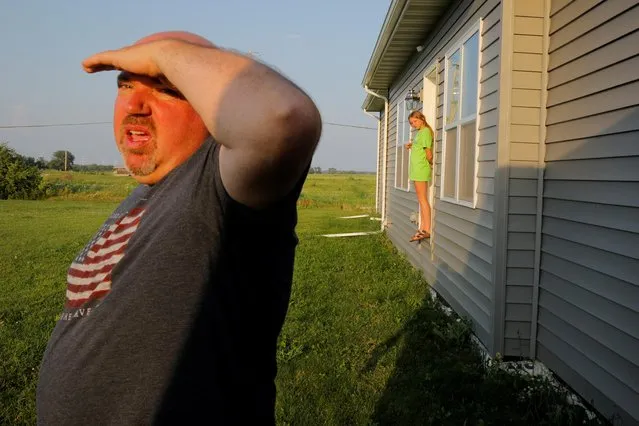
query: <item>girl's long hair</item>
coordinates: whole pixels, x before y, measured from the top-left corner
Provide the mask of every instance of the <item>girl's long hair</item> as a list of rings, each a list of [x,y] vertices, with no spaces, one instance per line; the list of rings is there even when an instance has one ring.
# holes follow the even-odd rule
[[[435,139],[434,138],[434,132],[432,128],[428,123],[425,117],[421,111],[415,110],[409,115],[409,119],[412,118],[416,118],[422,121],[424,124],[429,130],[431,134],[431,138]]]

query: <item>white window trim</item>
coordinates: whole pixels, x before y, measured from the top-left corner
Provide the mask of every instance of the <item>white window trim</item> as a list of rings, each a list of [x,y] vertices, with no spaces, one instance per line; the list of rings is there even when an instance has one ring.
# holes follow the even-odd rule
[[[477,174],[478,168],[479,134],[480,102],[479,98],[481,93],[480,87],[481,75],[482,45],[482,36],[483,20],[480,18],[477,23],[470,28],[446,53],[444,59],[444,100],[442,122],[442,145],[440,199],[447,202],[468,207],[473,209],[477,207],[477,195],[478,179]],[[477,94],[477,105],[476,112],[474,116],[460,118],[455,125],[446,125],[446,119],[448,111],[448,63],[449,57],[459,49],[461,53],[462,45],[476,32],[478,33],[478,44],[477,83],[478,87]],[[473,201],[459,200],[459,170],[460,156],[456,155],[456,162],[455,191],[457,198],[446,197],[444,191],[446,171],[445,162],[446,157],[445,155],[447,142],[446,137],[447,130],[460,126],[475,119],[476,120],[475,127],[475,157],[473,165]],[[462,136],[458,130],[456,153],[460,152],[459,142]],[[463,74],[460,78],[460,94],[463,94]],[[464,57],[462,54],[461,61],[461,69],[464,70]],[[460,102],[459,112],[460,117],[462,113],[461,104]]]
[[[402,166],[398,160],[399,159],[398,152],[399,149],[405,149],[405,143],[410,142],[412,138],[412,134],[409,129],[409,141],[400,141],[400,135],[404,133],[400,130],[400,126],[406,125],[406,123],[402,122],[402,118],[406,116],[406,104],[405,100],[399,100],[396,105],[396,133],[395,156],[395,167],[394,188],[401,191],[407,192],[411,192],[411,182],[409,177],[407,180],[407,184],[405,188],[398,185],[398,174],[397,172],[398,166]],[[411,152],[408,150],[408,164],[410,169],[410,158]]]
[[[439,76],[438,72],[437,61],[433,61],[426,69],[422,78],[422,96],[425,97],[425,88],[428,83],[427,82],[428,76],[434,72],[436,77],[435,92],[434,119],[429,123],[433,131],[432,138],[432,146],[433,160],[431,168],[431,180],[429,186],[429,198],[432,194],[433,196],[432,200],[428,200],[432,207],[434,204],[434,193],[436,190],[435,180],[436,176],[435,169],[437,160],[436,155],[437,124],[437,106],[438,96],[437,89],[439,82]],[[428,118],[429,115],[426,110],[428,102],[426,99],[422,99],[422,113]]]
[[[437,61],[435,59],[426,69],[423,75],[422,90],[422,112],[428,120],[430,115],[427,110],[427,106],[431,100],[434,100],[432,107],[434,111],[433,118],[429,123],[432,129],[432,145],[431,147],[433,158],[431,169],[431,180],[428,186],[428,201],[431,210],[430,214],[431,220],[431,237],[429,240],[431,248],[434,244],[435,209],[436,195],[436,177],[437,157],[436,150],[437,128],[437,111],[438,99],[439,69],[437,65]],[[430,99],[426,98],[426,91],[428,76],[434,72],[436,80],[434,90],[434,99]],[[421,229],[421,206],[418,205],[419,220],[418,221],[419,228]]]

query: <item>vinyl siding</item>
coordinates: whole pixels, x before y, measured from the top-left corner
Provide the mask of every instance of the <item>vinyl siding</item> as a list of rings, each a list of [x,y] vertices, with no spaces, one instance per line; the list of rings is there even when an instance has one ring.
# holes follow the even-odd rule
[[[508,127],[509,140],[504,140],[508,145],[508,190],[506,258],[506,282],[504,316],[504,339],[503,348],[505,356],[530,357],[533,313],[533,286],[535,259],[535,237],[538,206],[538,184],[540,164],[540,143],[542,131],[543,108],[542,101],[542,83],[544,27],[544,0],[515,0],[512,9],[512,33],[502,35],[512,38],[512,67],[509,81],[510,99]]]
[[[386,155],[387,156],[386,171],[386,220],[388,224],[392,223],[394,219],[394,214],[391,214],[393,201],[396,191],[394,187],[395,177],[395,157],[396,135],[396,121],[397,105],[393,102],[389,108],[388,131],[388,139]]]
[[[425,43],[425,49],[412,60],[391,88],[391,114],[389,123],[388,176],[389,193],[388,206],[389,225],[387,231],[389,237],[414,265],[422,270],[434,289],[460,314],[472,320],[478,337],[487,348],[492,348],[493,306],[493,225],[498,107],[500,34],[501,5],[499,0],[465,0],[454,3],[441,20],[439,26]],[[481,37],[480,74],[478,122],[477,208],[473,209],[440,200],[442,152],[442,122],[445,80],[444,55],[471,28],[476,25],[480,17],[485,18]],[[416,223],[411,223],[411,215],[416,216],[419,210],[416,195],[412,186],[410,192],[394,189],[397,106],[410,88],[417,89],[422,88],[424,75],[428,67],[437,62],[438,80],[434,154],[435,201],[433,206],[434,222],[432,243],[415,244],[408,241],[416,229]]]
[[[639,252],[639,76],[636,71],[639,64],[639,2],[626,0],[592,1],[564,1],[552,1],[551,7],[544,196],[537,357],[606,416],[620,415],[625,424],[639,424]]]

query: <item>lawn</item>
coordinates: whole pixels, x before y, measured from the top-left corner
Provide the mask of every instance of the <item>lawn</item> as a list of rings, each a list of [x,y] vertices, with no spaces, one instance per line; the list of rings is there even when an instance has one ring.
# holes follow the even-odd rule
[[[366,175],[310,175],[300,200],[298,233],[300,237],[290,309],[278,344],[278,394],[276,412],[278,424],[314,425],[387,424],[475,425],[480,424],[584,424],[584,410],[565,403],[564,397],[541,379],[509,373],[486,365],[470,337],[468,323],[446,314],[440,303],[430,299],[427,283],[393,247],[383,234],[337,239],[321,237],[323,233],[379,230],[380,222],[367,219],[339,219],[343,216],[373,213],[375,176]],[[38,366],[48,338],[63,303],[66,270],[73,257],[117,204],[135,185],[129,177],[53,173],[45,178],[60,184],[61,195],[45,201],[0,201],[0,424],[33,424],[35,420],[34,398]]]
[[[95,200],[116,202],[123,199],[137,184],[130,176],[117,176],[110,173],[76,173],[51,170],[47,170],[42,174],[45,180],[57,194],[52,198],[60,199],[84,201],[95,201]]]

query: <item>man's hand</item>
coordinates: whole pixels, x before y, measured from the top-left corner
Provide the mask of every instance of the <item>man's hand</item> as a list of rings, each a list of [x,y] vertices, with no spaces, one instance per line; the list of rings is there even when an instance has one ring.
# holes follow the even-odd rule
[[[116,50],[110,50],[95,54],[89,57],[82,62],[83,67],[86,72],[91,73],[115,70],[126,71],[133,74],[143,75],[151,77],[159,77],[162,73],[157,63],[157,58],[159,53],[164,46],[175,41],[167,40],[155,41],[126,47]]]

